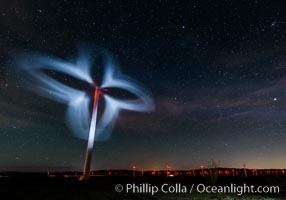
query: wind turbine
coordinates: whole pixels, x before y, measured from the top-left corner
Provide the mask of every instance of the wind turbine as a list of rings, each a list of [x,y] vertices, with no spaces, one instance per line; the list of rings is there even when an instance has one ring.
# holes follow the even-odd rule
[[[110,130],[114,125],[117,117],[122,109],[126,110],[142,112],[151,112],[154,108],[154,103],[148,92],[138,82],[121,72],[112,56],[105,51],[96,51],[98,57],[102,57],[104,72],[102,82],[98,87],[97,81],[93,80],[91,72],[92,65],[91,60],[91,52],[82,51],[77,59],[78,60],[74,63],[50,56],[36,53],[22,55],[17,57],[17,66],[21,73],[25,73],[25,82],[28,88],[34,92],[51,99],[67,105],[66,119],[67,123],[76,137],[88,140],[87,144],[83,175],[80,179],[89,179],[92,154],[95,141],[108,139]],[[64,84],[44,72],[48,70],[64,74],[85,82],[93,86],[94,90],[92,99],[86,91],[73,88]],[[107,94],[108,88],[115,88],[127,91],[135,96],[135,99],[120,99]],[[106,103],[100,120],[98,118],[98,108],[100,99]],[[91,100],[93,105],[91,113],[89,107]]]

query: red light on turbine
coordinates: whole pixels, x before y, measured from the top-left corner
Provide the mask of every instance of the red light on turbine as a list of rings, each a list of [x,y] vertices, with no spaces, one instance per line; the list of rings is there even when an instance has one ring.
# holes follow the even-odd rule
[[[96,86],[94,94],[94,99],[97,100],[100,94],[100,91],[97,86]]]

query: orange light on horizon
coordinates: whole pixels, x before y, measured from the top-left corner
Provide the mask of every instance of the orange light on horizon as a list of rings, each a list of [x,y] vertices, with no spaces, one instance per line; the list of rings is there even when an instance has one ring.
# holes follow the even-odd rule
[[[136,173],[135,175],[136,171],[136,166],[134,164],[132,167],[133,174],[132,172],[133,177],[135,177]]]
[[[200,167],[201,171],[201,175],[204,176],[204,165],[201,164]]]

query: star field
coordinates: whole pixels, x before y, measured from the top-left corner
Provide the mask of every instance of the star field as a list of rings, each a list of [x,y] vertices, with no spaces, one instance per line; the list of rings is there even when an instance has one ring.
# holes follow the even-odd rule
[[[44,171],[49,170],[74,170],[82,168],[86,142],[73,137],[64,122],[65,106],[27,91],[22,85],[23,77],[13,71],[13,55],[19,52],[43,52],[68,60],[74,59],[80,44],[89,43],[107,49],[115,54],[123,72],[142,82],[152,92],[157,109],[151,113],[134,113],[126,111],[122,112],[117,122],[110,139],[105,142],[96,142],[93,160],[93,169],[130,169],[134,164],[139,169],[163,169],[168,164],[174,169],[184,169],[197,168],[202,164],[207,165],[213,159],[220,162],[222,167],[242,167],[245,162],[249,167],[262,168],[285,168],[284,154],[286,150],[286,24],[285,6],[282,2],[266,0],[258,1],[242,1],[238,2],[229,0],[219,1],[214,0],[198,1],[112,1],[72,1],[68,0],[50,1],[30,1],[2,0],[0,6],[0,170]],[[64,76],[63,81],[77,83]]]

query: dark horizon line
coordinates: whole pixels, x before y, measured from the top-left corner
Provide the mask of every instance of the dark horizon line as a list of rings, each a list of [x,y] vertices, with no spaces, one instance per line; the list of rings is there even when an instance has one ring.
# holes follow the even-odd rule
[[[62,173],[71,172],[82,173],[82,170],[76,169],[78,170],[73,169],[69,169],[63,170],[65,169],[55,170],[55,168],[53,169],[39,170],[19,169],[15,170],[11,169],[6,169],[0,170],[0,173],[46,173],[50,172],[55,173]],[[146,170],[142,170],[138,169],[134,170],[135,171],[146,172],[151,172],[153,171],[158,172],[167,171],[174,172],[179,171],[184,172],[196,170],[195,171],[201,170],[203,169],[201,168],[193,168],[191,169],[167,169],[151,170],[153,169]],[[96,170],[91,170],[91,172],[111,171],[128,171],[132,172],[133,170],[131,169],[100,169]],[[286,168],[247,168],[247,167],[244,169],[249,170],[263,170],[261,171],[268,170],[285,170],[286,172]],[[238,168],[220,167],[205,167],[207,168],[203,168],[204,170],[215,169],[223,169],[228,170],[226,169],[233,170],[241,170],[245,168],[241,167],[243,168]]]

